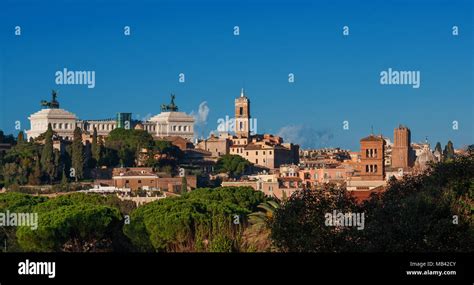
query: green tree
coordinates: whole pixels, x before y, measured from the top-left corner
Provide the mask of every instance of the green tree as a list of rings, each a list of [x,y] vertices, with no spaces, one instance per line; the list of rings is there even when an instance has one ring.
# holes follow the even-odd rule
[[[227,173],[231,177],[239,177],[244,174],[248,171],[251,165],[249,161],[242,157],[237,155],[225,155],[220,157],[217,162],[215,167],[215,171],[219,173]]]
[[[115,151],[108,154],[114,154],[118,155],[118,159],[121,164],[126,167],[134,166],[138,160],[138,154],[143,148],[147,149],[151,149],[154,144],[153,137],[147,131],[141,130],[129,129],[117,128],[110,132],[108,137],[106,138],[105,145],[106,148],[114,150]],[[108,161],[113,161],[113,158]]]
[[[122,214],[122,210],[129,206],[127,202],[123,202],[116,196],[104,196],[93,194],[75,193],[54,198],[36,203],[21,200],[17,204],[17,210],[22,204],[30,208],[19,208],[25,212],[33,212],[38,213],[38,229],[33,229],[29,227],[19,227],[16,233],[18,244],[23,251],[47,252],[68,251],[121,251],[130,249],[130,245],[122,232]],[[0,193],[0,209],[2,204],[2,197]],[[30,200],[36,197],[30,196]]]
[[[430,172],[417,176],[408,176],[389,185],[387,191],[375,196],[364,205],[362,209],[366,214],[367,218],[365,229],[359,232],[360,248],[365,251],[388,252],[472,252],[474,248],[474,221],[471,208],[474,203],[474,156],[471,152],[468,157],[456,157],[451,161],[435,164]]]
[[[444,158],[447,160],[453,159],[454,157],[455,156],[453,143],[450,141],[448,141],[447,145],[446,145],[444,150],[443,153]]]
[[[92,156],[95,161],[96,166],[100,165],[98,164],[101,158],[100,153],[101,155],[101,150],[100,145],[98,141],[97,129],[94,127],[93,133],[92,144],[91,149],[92,147]]]
[[[29,180],[29,184],[34,185],[40,185],[41,183],[41,179],[42,173],[41,175],[40,159],[38,156],[35,160],[35,164],[33,172],[30,175]]]
[[[239,251],[240,245],[242,224],[246,222],[244,218],[250,213],[256,210],[257,205],[264,201],[264,194],[249,187],[221,187],[216,189],[203,188],[197,189],[174,198],[159,200],[137,208],[131,215],[131,223],[124,226],[124,231],[138,250],[143,251],[219,251],[224,252]],[[235,216],[242,217],[240,223],[235,225],[232,221]]]
[[[437,151],[441,154],[443,154],[443,152],[442,147],[440,142],[437,142],[435,147],[435,151]]]
[[[187,180],[185,176],[182,177],[181,186],[181,194],[183,194],[187,192]]]
[[[41,157],[41,162],[42,170],[46,175],[49,180],[50,183],[52,183],[54,176],[55,169],[54,162],[53,139],[52,141],[53,134],[53,131],[50,123],[49,122],[47,131],[44,134],[44,143],[42,152]]]
[[[261,227],[270,227],[273,221],[275,214],[275,213],[280,207],[279,201],[269,200],[265,202],[258,205],[258,208],[261,210],[249,214],[249,222],[254,225]]]
[[[339,252],[351,250],[353,241],[351,235],[353,228],[344,227],[344,228],[331,226],[326,224],[328,214],[339,213],[353,213],[357,212],[357,206],[354,199],[348,195],[346,189],[329,184],[318,190],[301,190],[294,193],[288,200],[288,201],[275,211],[275,215],[271,224],[271,237],[275,244],[281,251],[288,252]]]
[[[17,143],[19,144],[25,142],[24,135],[23,131],[20,131],[18,134],[17,139]]]
[[[74,170],[74,174],[75,180],[76,182],[81,179],[83,178],[84,170],[84,155],[83,151],[82,134],[80,127],[76,127],[74,131],[72,146],[72,167]]]

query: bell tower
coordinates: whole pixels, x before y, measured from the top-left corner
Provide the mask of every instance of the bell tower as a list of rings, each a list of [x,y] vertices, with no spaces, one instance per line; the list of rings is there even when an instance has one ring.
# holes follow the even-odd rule
[[[250,136],[250,100],[246,97],[244,93],[244,89],[242,87],[240,97],[235,99],[235,134],[240,137],[244,137],[249,138]]]

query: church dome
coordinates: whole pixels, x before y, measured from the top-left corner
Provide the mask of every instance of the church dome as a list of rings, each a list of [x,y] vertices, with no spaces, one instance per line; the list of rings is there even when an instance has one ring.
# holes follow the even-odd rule
[[[436,159],[429,147],[424,146],[424,147],[420,155],[416,157],[415,165],[423,169],[427,167],[429,163],[435,161]]]

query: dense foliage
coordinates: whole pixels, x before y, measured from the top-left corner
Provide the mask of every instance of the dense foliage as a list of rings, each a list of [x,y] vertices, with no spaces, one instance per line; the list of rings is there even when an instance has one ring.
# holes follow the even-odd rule
[[[355,206],[349,198],[332,185],[323,191],[302,191],[291,197],[276,213],[275,221],[271,225],[273,241],[281,251],[381,251],[408,252],[472,252],[474,248],[474,221],[471,213],[474,208],[474,155],[472,151],[468,157],[447,158],[446,162],[436,164],[422,175],[407,177],[399,181],[392,179],[387,190],[361,205]],[[346,212],[352,211],[365,214],[365,225],[363,230],[357,230],[353,227],[325,227],[324,215],[334,210]]]
[[[228,154],[230,155],[225,155],[219,158],[217,162],[215,167],[215,171],[219,173],[227,173],[231,177],[239,177],[247,173],[251,166],[250,162],[244,158],[238,155],[232,155]]]
[[[8,211],[19,213],[38,213],[38,225],[36,229],[28,226],[14,227],[2,227],[4,231],[0,233],[0,238],[8,241],[8,251],[96,251],[127,250],[131,247],[122,232],[123,219],[122,215],[130,212],[135,208],[132,203],[120,201],[116,196],[104,196],[79,193],[61,196],[50,199],[17,193],[5,193],[0,195],[0,211],[4,212]]]
[[[362,206],[362,210],[367,213],[366,229],[360,233],[362,246],[360,250],[375,251],[437,252],[474,251],[474,220],[472,214],[474,207],[474,156],[472,152],[469,157],[459,157],[453,160],[448,157],[446,162],[434,165],[432,170],[420,176],[410,177],[400,181],[392,182],[387,191],[382,195],[375,197]]]
[[[240,251],[240,241],[246,222],[246,216],[256,209],[257,205],[264,200],[264,194],[247,187],[224,187],[212,189],[205,188],[197,189],[178,198],[168,198],[151,203],[139,208],[132,213],[130,224],[125,226],[124,232],[132,241],[136,248],[142,251],[214,251],[223,252]]]
[[[0,153],[0,187],[5,186],[12,190],[20,189],[22,185],[30,185],[57,184],[61,191],[69,191],[72,187],[67,184],[71,181],[81,181],[92,178],[92,170],[97,167],[137,166],[140,159],[142,165],[152,167],[160,171],[175,173],[179,162],[183,155],[181,150],[167,141],[154,141],[152,136],[148,132],[141,130],[116,129],[110,132],[110,136],[104,142],[98,138],[96,128],[92,135],[92,142],[83,143],[81,128],[75,128],[72,142],[63,141],[61,146],[65,149],[61,151],[52,146],[55,134],[50,124],[47,131],[35,139],[27,142],[22,139],[23,133],[19,133],[17,141],[13,136],[4,136],[0,130],[0,142],[6,142],[12,144],[12,149]],[[142,151],[146,153],[146,157],[141,157]]]

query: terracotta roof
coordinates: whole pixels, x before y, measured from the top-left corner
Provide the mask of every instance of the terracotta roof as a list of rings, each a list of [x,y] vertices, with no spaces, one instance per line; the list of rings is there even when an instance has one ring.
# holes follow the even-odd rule
[[[357,203],[360,203],[364,201],[369,200],[372,193],[376,193],[377,194],[385,191],[385,187],[381,186],[380,186],[370,190],[364,190],[348,191],[350,195],[354,197],[356,199]]]
[[[377,136],[371,135],[367,137],[361,139],[360,141],[384,141],[382,140],[384,139],[379,136]]]

